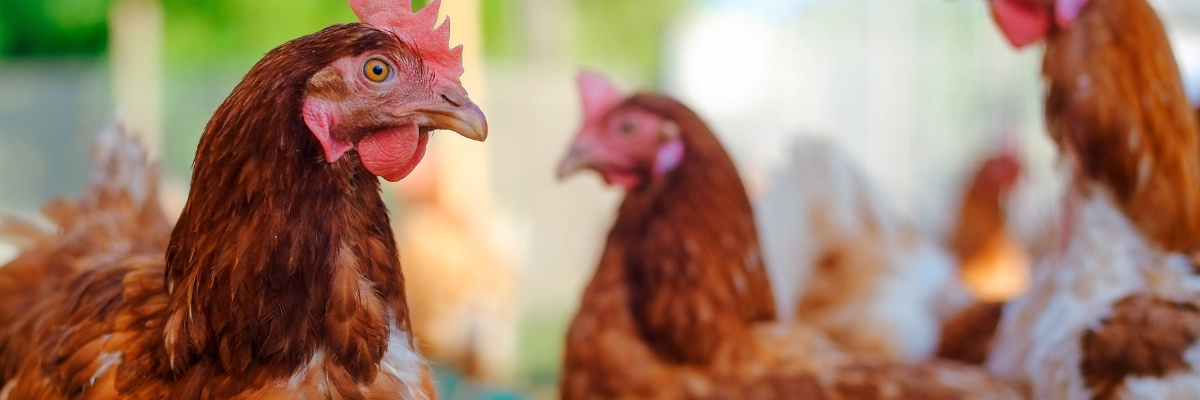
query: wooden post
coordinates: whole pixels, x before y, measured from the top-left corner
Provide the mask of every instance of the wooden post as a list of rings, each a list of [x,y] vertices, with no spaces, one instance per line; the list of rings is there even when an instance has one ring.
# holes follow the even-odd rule
[[[111,77],[118,117],[124,121],[129,131],[140,137],[152,160],[159,158],[163,150],[163,97],[162,93],[163,71],[162,65],[163,19],[161,6],[154,0],[115,0],[109,12],[110,58]]]

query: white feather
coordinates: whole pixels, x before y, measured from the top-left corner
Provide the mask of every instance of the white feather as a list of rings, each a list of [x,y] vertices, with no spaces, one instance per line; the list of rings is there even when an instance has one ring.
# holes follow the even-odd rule
[[[1074,221],[1065,248],[1044,260],[1035,270],[1034,282],[1029,294],[1011,303],[1006,309],[988,367],[1003,378],[1030,384],[1036,399],[1092,399],[1079,368],[1082,355],[1079,339],[1087,329],[1095,327],[1110,314],[1114,303],[1134,293],[1144,293],[1175,301],[1190,300],[1200,288],[1200,278],[1191,272],[1189,261],[1183,255],[1163,253],[1148,243],[1114,202],[1106,189],[1094,185],[1067,217]],[[1155,399],[1196,398],[1199,386],[1195,374],[1175,374],[1160,378],[1130,378],[1125,381],[1122,398]]]

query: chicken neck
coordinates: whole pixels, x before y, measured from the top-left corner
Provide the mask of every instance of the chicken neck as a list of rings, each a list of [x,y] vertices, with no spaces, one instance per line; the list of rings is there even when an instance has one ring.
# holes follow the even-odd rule
[[[1184,94],[1179,71],[1164,29],[1150,5],[1142,0],[1092,0],[1069,29],[1055,30],[1047,39],[1043,73],[1048,83],[1045,107],[1049,133],[1078,170],[1077,183],[1097,183],[1111,191],[1116,203],[1150,241],[1167,251],[1187,250],[1200,244],[1200,157],[1200,128]],[[1078,185],[1075,189],[1085,195],[1090,185]]]

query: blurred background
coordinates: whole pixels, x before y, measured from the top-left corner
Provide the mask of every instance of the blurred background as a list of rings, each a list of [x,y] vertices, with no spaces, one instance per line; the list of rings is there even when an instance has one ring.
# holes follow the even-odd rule
[[[736,160],[753,198],[764,191],[769,172],[786,162],[792,140],[816,135],[841,145],[906,215],[931,235],[942,235],[952,220],[956,193],[975,163],[1007,135],[1016,135],[1029,173],[1012,205],[1033,225],[1052,216],[1057,190],[1053,148],[1043,132],[1040,107],[1040,50],[1012,51],[989,20],[984,0],[443,0],[442,13],[454,19],[452,44],[466,44],[464,84],[488,115],[491,134],[485,146],[456,138],[436,138],[431,153],[410,179],[388,188],[420,341],[437,365],[444,398],[549,398],[553,396],[563,337],[581,291],[595,265],[621,193],[586,175],[557,183],[553,168],[582,119],[573,78],[580,67],[601,71],[626,90],[658,89],[683,100],[710,122]],[[210,115],[262,54],[283,42],[333,24],[357,21],[343,0],[0,0],[0,212],[32,216],[46,199],[76,193],[86,181],[90,136],[119,114],[145,141],[165,171],[164,196],[172,214],[183,207],[196,143]],[[1200,99],[1200,0],[1152,0],[1167,24],[1192,100]],[[0,245],[0,262],[12,256],[14,249]]]

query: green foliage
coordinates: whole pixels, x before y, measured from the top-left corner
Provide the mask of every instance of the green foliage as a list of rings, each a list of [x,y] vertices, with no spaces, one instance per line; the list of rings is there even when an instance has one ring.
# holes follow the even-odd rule
[[[578,55],[583,63],[632,63],[640,68],[645,77],[654,77],[658,75],[660,58],[663,48],[663,35],[671,17],[682,11],[688,4],[688,0],[575,0],[577,24]]]
[[[7,21],[7,13],[0,13],[0,59],[11,52],[11,50],[14,38],[14,34],[11,30],[10,24]]]
[[[107,11],[111,0],[0,0],[0,55],[23,56],[93,55],[103,54],[107,44]]]
[[[524,50],[516,21],[517,15],[516,8],[511,0],[481,0],[481,19],[483,34],[483,45],[485,54],[490,57],[508,58],[524,55]]]
[[[344,0],[315,0],[299,2],[290,0],[161,0],[166,13],[166,55],[172,64],[252,63],[268,51],[289,40],[314,32],[319,29],[334,24],[358,21]]]
[[[245,67],[259,59],[264,53],[288,40],[308,34],[331,24],[357,21],[345,0],[159,0],[163,6],[165,15],[165,50],[168,63],[174,68],[213,65],[231,65]],[[617,64],[637,66],[647,77],[655,76],[658,70],[664,29],[670,18],[687,4],[688,0],[574,0],[574,15],[549,15],[536,18],[572,18],[577,61],[589,64]],[[113,0],[0,0],[0,56],[102,55],[107,47],[107,12]],[[526,55],[527,31],[523,29],[520,3],[509,0],[480,0],[484,52],[492,58],[519,58]],[[430,0],[412,0],[414,10],[426,6]]]

